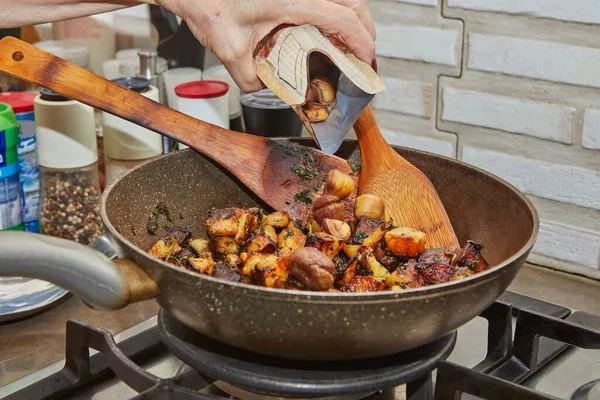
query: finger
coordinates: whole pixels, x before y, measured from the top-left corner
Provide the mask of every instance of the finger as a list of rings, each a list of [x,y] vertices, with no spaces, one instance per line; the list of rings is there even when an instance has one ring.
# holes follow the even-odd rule
[[[324,0],[287,0],[287,1],[276,2],[280,7],[273,7],[269,13],[272,18],[276,18],[282,23],[287,23],[296,25],[309,24],[314,26],[325,33],[337,35],[345,42],[358,58],[370,64],[374,57],[375,47],[374,40],[361,22],[356,12],[350,8]]]
[[[359,0],[327,0],[329,1],[345,7],[353,9],[357,14],[362,24],[369,33],[373,39],[376,39],[376,32],[374,22],[368,8],[364,2]]]
[[[222,61],[225,67],[242,92],[247,93],[257,92],[265,87],[263,83],[256,74],[254,60],[251,53],[248,53],[234,61]]]
[[[229,36],[217,35],[211,43],[210,49],[226,68],[233,79],[242,92],[249,93],[257,91],[265,87],[256,74],[253,54],[250,48],[248,39],[249,33],[244,29],[236,29],[232,26],[228,28]]]

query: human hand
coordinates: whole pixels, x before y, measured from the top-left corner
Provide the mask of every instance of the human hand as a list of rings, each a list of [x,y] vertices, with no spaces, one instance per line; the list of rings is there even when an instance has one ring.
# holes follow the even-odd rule
[[[375,29],[365,0],[184,0],[165,0],[165,6],[185,20],[196,37],[202,44],[216,55],[228,70],[234,80],[243,92],[251,92],[259,90],[265,87],[256,75],[253,53],[258,43],[276,27],[283,24],[300,25],[309,23],[325,33],[338,35],[358,58],[370,64],[374,61],[375,47]]]

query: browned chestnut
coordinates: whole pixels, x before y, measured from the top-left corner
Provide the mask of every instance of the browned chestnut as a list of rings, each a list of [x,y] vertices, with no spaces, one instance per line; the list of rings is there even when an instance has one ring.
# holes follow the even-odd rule
[[[302,247],[295,250],[290,257],[289,262],[289,270],[291,275],[309,289],[314,290],[327,290],[333,287],[335,272],[335,266],[332,260],[323,253],[315,248],[309,247]]]
[[[336,93],[335,89],[332,84],[327,78],[321,77],[316,77],[311,80],[310,86],[316,100],[320,103],[324,105],[330,105],[335,101],[336,97]]]
[[[355,189],[355,182],[353,178],[349,175],[341,171],[336,169],[331,169],[328,174],[327,179],[324,190],[324,194],[334,195],[341,199],[348,197]]]
[[[328,111],[326,107],[318,103],[308,103],[302,107],[302,108],[306,116],[310,122],[320,122],[326,120],[328,116]]]
[[[323,231],[344,241],[348,240],[352,234],[350,226],[345,222],[340,220],[325,218],[322,222]]]
[[[313,214],[313,218],[321,225],[323,221],[326,218],[342,220],[345,215],[344,205],[340,202],[338,197],[331,195],[323,195],[318,198],[313,204],[312,210]]]
[[[355,217],[358,218],[365,216],[375,220],[382,220],[384,217],[384,204],[383,199],[375,195],[369,194],[365,194],[357,197],[355,204]]]

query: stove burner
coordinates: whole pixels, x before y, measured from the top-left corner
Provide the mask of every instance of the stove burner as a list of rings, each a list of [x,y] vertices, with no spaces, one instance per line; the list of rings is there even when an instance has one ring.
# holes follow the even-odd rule
[[[428,375],[442,361],[446,359],[454,347],[456,340],[456,331],[427,345],[405,352],[390,356],[357,361],[329,362],[312,362],[280,359],[256,354],[235,348],[213,340],[188,327],[161,309],[158,319],[158,324],[163,342],[178,358],[201,373],[234,386],[256,393],[273,396],[304,397],[355,395],[359,393],[367,394],[418,380]]]

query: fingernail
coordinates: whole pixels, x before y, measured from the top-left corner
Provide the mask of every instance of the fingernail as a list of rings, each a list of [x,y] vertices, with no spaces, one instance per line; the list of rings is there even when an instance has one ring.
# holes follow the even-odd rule
[[[377,72],[377,62],[376,58],[374,58],[371,65],[372,69],[376,72]]]

